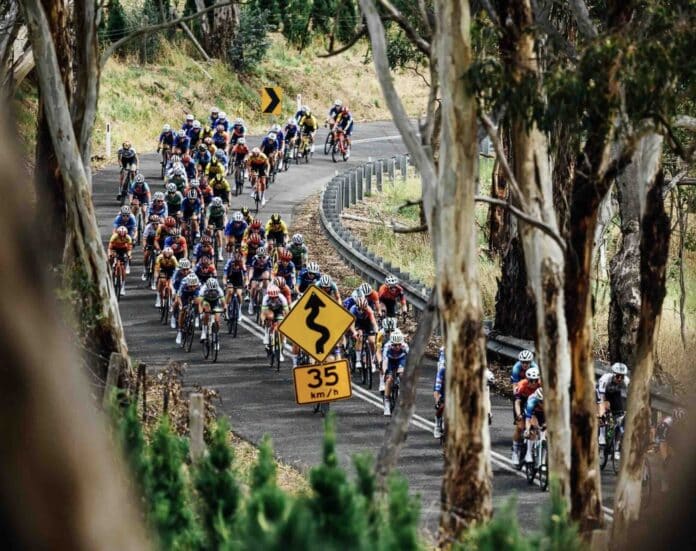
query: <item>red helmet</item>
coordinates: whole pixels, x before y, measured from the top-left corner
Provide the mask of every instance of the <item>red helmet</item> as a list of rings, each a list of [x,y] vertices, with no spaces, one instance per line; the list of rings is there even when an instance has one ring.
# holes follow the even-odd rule
[[[262,227],[262,223],[260,219],[257,218],[253,220],[250,226],[252,230],[257,230],[261,228]]]
[[[279,295],[279,288],[275,285],[270,285],[267,290],[267,294],[269,298],[277,298]]]
[[[182,162],[187,163],[188,163],[192,160],[191,159],[190,155],[186,154],[182,156]]]
[[[167,216],[165,219],[165,226],[170,227],[170,228],[176,226],[176,222],[175,218],[171,216]]]
[[[281,289],[286,286],[286,282],[285,278],[281,277],[277,277],[274,279],[274,283]]]
[[[249,237],[249,242],[255,245],[259,245],[261,243],[261,239],[260,235],[256,233],[252,233]]]
[[[343,106],[340,111],[341,113],[346,114],[349,112],[348,108],[347,106]]]
[[[283,261],[288,262],[292,260],[292,253],[283,247],[279,252],[280,259]]]
[[[126,227],[125,226],[121,226],[117,228],[116,233],[121,237],[125,237],[128,233],[128,231]]]

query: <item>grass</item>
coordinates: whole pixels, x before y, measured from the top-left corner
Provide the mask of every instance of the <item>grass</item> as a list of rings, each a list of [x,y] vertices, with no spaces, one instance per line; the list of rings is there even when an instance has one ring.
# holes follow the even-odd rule
[[[365,43],[360,43],[344,54],[329,59],[316,57],[319,48],[311,48],[300,54],[288,46],[281,36],[273,35],[267,57],[252,76],[237,75],[222,61],[202,62],[187,41],[178,42],[153,63],[141,66],[135,57],[123,59],[113,58],[108,62],[102,75],[97,118],[93,138],[93,154],[103,156],[106,124],[112,125],[112,161],[121,141],[129,139],[139,151],[153,151],[163,123],[179,126],[187,113],[192,113],[204,123],[211,106],[216,105],[233,118],[243,117],[252,133],[264,132],[273,123],[282,123],[296,111],[296,94],[302,94],[302,103],[309,104],[322,122],[333,99],[339,98],[350,107],[356,122],[356,134],[360,133],[360,121],[391,119],[384,104],[372,63],[364,64]],[[33,155],[35,128],[38,105],[35,86],[28,79],[18,89],[15,100],[16,116],[27,156]],[[427,98],[427,89],[417,75],[408,72],[393,74],[410,116],[420,114]],[[277,117],[260,114],[259,89],[265,86],[277,86],[283,89],[283,113]],[[204,72],[212,76],[210,81]]]

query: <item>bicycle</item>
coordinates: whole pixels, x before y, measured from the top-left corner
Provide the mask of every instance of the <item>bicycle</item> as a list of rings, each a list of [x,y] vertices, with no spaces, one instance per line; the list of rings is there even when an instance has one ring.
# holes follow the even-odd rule
[[[165,325],[167,324],[168,320],[168,315],[170,311],[171,307],[171,290],[168,284],[163,290],[164,291],[160,296],[160,322]]]
[[[182,347],[186,352],[190,352],[191,350],[195,332],[195,317],[199,314],[196,305],[192,299],[186,307],[184,318],[184,323],[182,327]]]
[[[270,343],[267,349],[267,353],[270,365],[271,368],[275,367],[277,372],[279,372],[280,366],[280,358],[282,351],[282,339],[280,333],[277,329],[279,322],[274,321],[271,325],[269,332]]]
[[[345,163],[350,155],[350,147],[347,142],[347,139],[343,130],[337,127],[334,131],[336,133],[336,137],[331,152],[333,162],[336,163],[337,161],[337,157],[340,155]]]
[[[125,267],[123,258],[119,255],[115,255],[112,261],[111,275],[117,301],[120,301],[121,294],[125,281]]]
[[[237,337],[238,326],[240,305],[238,296],[236,291],[233,289],[232,297],[227,307],[227,320],[228,334],[231,334],[233,338]]]
[[[244,180],[244,170],[243,163],[236,162],[234,166],[235,196],[239,196],[243,192]]]
[[[361,384],[365,385],[368,389],[372,389],[372,355],[369,343],[369,337],[364,331],[362,334],[362,341],[361,360],[362,364],[361,371]]]
[[[135,236],[133,242],[134,247],[141,242],[142,238],[142,234],[144,227],[144,223],[143,206],[137,198],[133,198],[131,201],[131,212],[135,214],[136,218],[136,229]]]
[[[390,408],[392,415],[393,415],[398,403],[399,392],[400,388],[400,376],[396,370],[393,375],[393,379],[390,396],[389,398],[390,402]]]
[[[164,180],[167,165],[168,165],[171,155],[169,146],[163,146],[161,149],[162,159],[160,163],[161,165],[161,179]]]
[[[219,327],[217,322],[215,319],[215,312],[211,311],[208,315],[207,332],[206,338],[201,342],[203,355],[204,359],[208,359],[212,353],[212,363],[217,362],[219,350]]]
[[[324,154],[327,156],[332,149],[334,145],[334,126],[335,122],[331,119],[329,119],[326,125],[329,130],[326,137],[324,145]]]
[[[120,192],[117,197],[117,199],[120,203],[120,207],[124,205],[127,199],[128,195],[128,191],[135,180],[135,176],[137,172],[137,165],[133,164],[128,164],[127,167],[122,167],[120,173],[122,176],[124,172],[126,173],[122,180],[120,184]]]
[[[533,484],[535,478],[538,478],[541,491],[546,491],[548,487],[549,477],[547,444],[545,427],[537,427],[531,426],[530,431],[537,433],[538,437],[532,441],[527,440],[526,445],[531,445],[532,462],[525,462],[525,471],[528,484]]]
[[[254,213],[258,214],[262,198],[262,194],[259,189],[259,185],[261,181],[262,176],[261,176],[252,170],[250,177],[250,183],[254,190],[253,199],[254,197]]]
[[[145,272],[146,276],[145,287],[148,288],[152,286],[154,279],[155,255],[154,247],[150,246],[146,246],[146,249],[149,253],[147,261],[145,265]]]
[[[303,133],[301,137],[299,152],[299,156],[303,158],[305,163],[308,164],[310,159],[311,153],[311,142],[309,134]],[[296,157],[296,162],[299,163],[299,159],[300,158]]]
[[[618,474],[620,466],[620,460],[621,446],[624,427],[625,412],[621,411],[614,412],[608,412],[606,415],[605,445],[599,444],[600,466],[600,470],[604,470],[610,458],[612,461],[612,468],[615,474]]]
[[[283,154],[283,160],[282,169],[285,173],[289,169],[289,165],[291,157],[291,152],[293,149],[292,140],[286,142],[284,147]]]

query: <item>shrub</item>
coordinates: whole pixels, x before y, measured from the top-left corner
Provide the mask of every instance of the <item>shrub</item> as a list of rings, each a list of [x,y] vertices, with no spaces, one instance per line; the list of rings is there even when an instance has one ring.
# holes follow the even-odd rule
[[[267,35],[269,28],[267,12],[252,5],[244,7],[241,11],[239,26],[228,53],[228,61],[235,70],[244,73],[250,73],[263,60],[270,45],[270,41]]]

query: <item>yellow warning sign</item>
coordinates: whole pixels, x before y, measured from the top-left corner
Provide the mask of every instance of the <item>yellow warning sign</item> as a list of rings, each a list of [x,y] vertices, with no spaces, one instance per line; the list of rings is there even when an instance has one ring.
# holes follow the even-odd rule
[[[345,332],[353,322],[353,316],[331,297],[313,284],[303,295],[279,326],[280,332],[307,352],[311,357],[320,362],[325,360]]]
[[[339,361],[323,364],[299,366],[293,369],[293,373],[296,401],[299,405],[328,402],[352,397],[352,391],[349,364],[347,360],[337,360]]]
[[[282,88],[276,87],[265,87],[260,90],[261,102],[261,109],[262,113],[266,114],[281,115],[282,101],[283,92]]]

